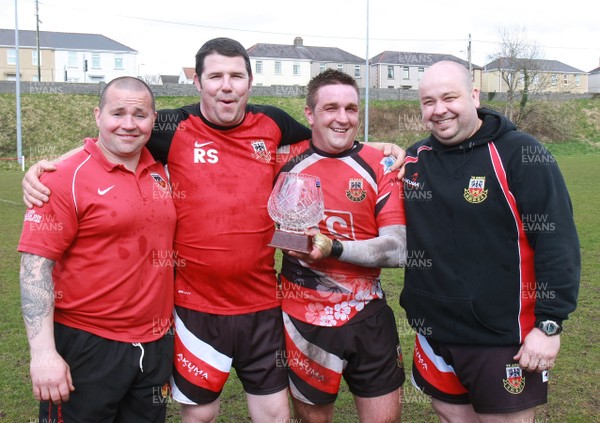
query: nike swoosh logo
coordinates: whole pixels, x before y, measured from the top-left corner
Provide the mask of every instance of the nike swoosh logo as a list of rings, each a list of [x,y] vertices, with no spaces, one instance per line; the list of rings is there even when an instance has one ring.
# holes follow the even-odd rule
[[[99,187],[97,193],[102,196],[109,192],[115,185],[114,185],[102,190]]]
[[[205,146],[214,143],[212,142],[208,142],[200,144],[197,142],[195,142],[194,145],[195,148],[201,148]]]

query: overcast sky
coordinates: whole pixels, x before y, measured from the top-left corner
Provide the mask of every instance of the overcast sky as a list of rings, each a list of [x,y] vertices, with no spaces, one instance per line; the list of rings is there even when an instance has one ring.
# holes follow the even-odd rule
[[[40,30],[101,34],[138,51],[138,63],[141,74],[179,74],[181,67],[193,67],[196,50],[208,39],[223,36],[237,39],[247,48],[257,43],[292,44],[295,36],[301,36],[306,46],[338,47],[360,57],[371,57],[385,50],[410,52],[451,54],[466,60],[469,35],[472,41],[472,63],[481,66],[488,64],[490,55],[498,51],[500,27],[523,27],[530,41],[540,46],[545,59],[553,59],[587,72],[600,66],[600,18],[585,2],[561,3],[536,0],[502,0],[498,2],[484,2],[480,0],[449,1],[433,0],[301,0],[297,1],[275,0],[113,0],[93,1],[71,0],[39,0]],[[18,25],[20,30],[36,30],[35,0],[18,0]],[[0,28],[15,29],[15,0],[0,0]],[[368,26],[369,40],[367,44],[367,8],[369,12]]]

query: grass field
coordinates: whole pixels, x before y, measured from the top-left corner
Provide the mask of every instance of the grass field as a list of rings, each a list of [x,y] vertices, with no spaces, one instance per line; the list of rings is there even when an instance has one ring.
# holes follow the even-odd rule
[[[550,381],[549,404],[539,408],[537,422],[597,422],[600,408],[600,341],[598,304],[600,304],[600,191],[598,184],[600,154],[563,145],[554,151],[571,193],[581,244],[583,266],[578,310],[565,323],[565,332],[561,337],[562,348]],[[30,390],[28,346],[21,317],[18,276],[19,270],[19,255],[16,250],[22,223],[24,208],[21,201],[21,173],[17,171],[0,171],[0,225],[2,232],[0,243],[0,381],[0,422],[37,422],[37,407]],[[402,285],[402,270],[385,269],[383,273],[383,281],[390,303],[396,312],[398,328],[405,357],[405,366],[409,377],[412,354],[413,331],[408,326],[397,302]],[[233,374],[226,386],[222,401],[221,422],[249,422],[243,390]],[[430,409],[429,400],[407,383],[405,387],[403,421],[420,423],[437,421]],[[351,395],[344,389],[337,401],[335,422],[352,422],[357,420]],[[169,407],[169,422],[179,422],[176,404]]]

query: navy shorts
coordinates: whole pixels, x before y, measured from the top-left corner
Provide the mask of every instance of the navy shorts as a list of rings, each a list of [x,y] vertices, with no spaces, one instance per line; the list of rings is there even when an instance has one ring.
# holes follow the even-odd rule
[[[521,346],[475,346],[438,343],[417,333],[415,343],[412,378],[415,386],[433,398],[452,404],[472,404],[475,412],[483,414],[501,414],[521,411],[547,402],[548,370],[539,373],[522,370],[513,358]]]
[[[171,383],[173,399],[184,404],[208,404],[218,399],[232,367],[234,367],[246,393],[256,395],[269,395],[286,389],[288,385],[286,368],[277,367],[276,359],[283,353],[284,341],[281,311],[279,307],[253,313],[234,315],[218,315],[204,313],[181,307],[175,307],[175,351],[173,375]]]
[[[102,338],[85,331],[54,323],[54,332],[57,351],[69,365],[75,390],[71,392],[69,401],[57,406],[45,401],[40,402],[39,422],[57,422],[60,414],[65,423],[108,422],[133,423],[165,422],[169,399],[169,379],[172,370],[173,352],[173,335],[167,335],[153,342],[137,344],[126,343]]]
[[[386,305],[375,314],[355,323],[351,322],[338,327],[325,327],[313,325],[300,321],[284,313],[284,323],[286,335],[286,353],[282,360],[289,366],[290,390],[295,399],[311,404],[328,404],[335,401],[343,377],[352,393],[357,396],[367,398],[383,396],[401,387],[405,379],[402,355],[394,314],[391,308]]]

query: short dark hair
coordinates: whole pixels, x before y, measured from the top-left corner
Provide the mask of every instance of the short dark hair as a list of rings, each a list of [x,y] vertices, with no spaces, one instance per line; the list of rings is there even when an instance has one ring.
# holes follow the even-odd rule
[[[317,101],[317,92],[322,86],[341,84],[339,85],[348,85],[354,88],[359,96],[360,94],[358,85],[353,77],[343,72],[329,68],[312,78],[309,82],[307,86],[306,105],[313,111]]]
[[[99,108],[101,111],[106,103],[106,98],[108,90],[112,87],[124,89],[135,90],[145,90],[151,95],[152,110],[156,112],[155,99],[154,94],[149,86],[145,82],[138,78],[130,76],[122,76],[124,77],[119,77],[112,80],[104,87],[101,93],[99,103]]]
[[[211,54],[217,54],[229,57],[243,57],[249,77],[252,77],[252,72],[250,60],[247,51],[238,41],[228,38],[221,37],[219,38],[215,38],[208,41],[199,49],[196,55],[196,60],[195,71],[199,78],[203,71],[205,57]]]

